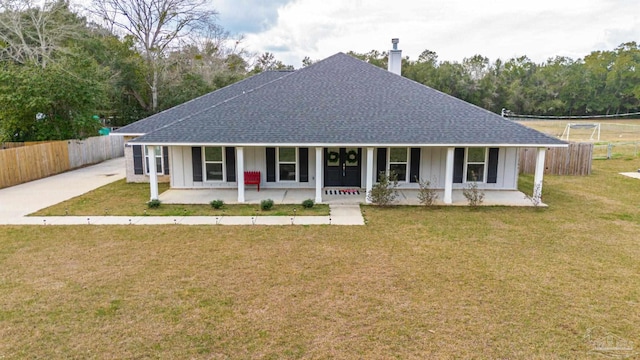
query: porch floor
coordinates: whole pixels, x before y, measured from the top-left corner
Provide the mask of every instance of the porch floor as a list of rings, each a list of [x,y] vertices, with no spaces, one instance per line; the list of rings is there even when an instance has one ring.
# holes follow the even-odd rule
[[[237,189],[170,189],[159,195],[159,199],[165,204],[206,204],[215,199],[223,200],[227,204],[237,204]],[[315,199],[315,189],[263,189],[259,192],[254,189],[246,189],[245,194],[245,203],[256,204],[265,199],[271,199],[277,204],[298,204],[307,199]],[[533,206],[532,202],[526,198],[522,192],[514,190],[484,190],[485,198],[482,205],[489,206],[495,205],[510,206]],[[323,204],[356,204],[365,203],[365,190],[360,188],[360,194],[328,195],[328,191],[337,189],[327,188],[322,191]],[[399,195],[395,203],[401,205],[420,205],[417,196],[419,190],[409,189],[398,190]],[[452,198],[454,206],[466,206],[468,203],[461,190],[453,190]],[[444,190],[439,190],[436,205],[444,205],[443,200]]]

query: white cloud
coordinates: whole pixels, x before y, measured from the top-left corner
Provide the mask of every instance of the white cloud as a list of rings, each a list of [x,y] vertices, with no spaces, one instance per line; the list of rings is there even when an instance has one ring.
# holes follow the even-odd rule
[[[382,51],[391,48],[390,39],[398,36],[403,54],[414,59],[425,49],[435,51],[441,60],[460,61],[464,58],[479,54],[495,59],[526,55],[538,63],[556,55],[580,58],[595,50],[611,50],[624,42],[640,40],[640,0],[583,0],[579,1],[547,0],[528,1],[518,0],[407,0],[401,1],[371,0],[219,0],[212,4],[219,12],[220,24],[232,33],[246,33],[245,47],[258,54],[269,50],[285,63],[299,67],[304,56],[321,59],[340,51],[367,52],[374,49]],[[73,2],[87,5],[91,0],[76,0]]]
[[[404,54],[414,59],[425,49],[435,51],[441,60],[461,61],[465,57],[481,54],[492,59],[526,55],[539,63],[554,55],[564,55],[578,58],[598,49],[611,49],[623,42],[640,39],[640,27],[639,23],[640,3],[636,0],[584,0],[579,2],[551,0],[539,0],[535,2],[506,0],[492,0],[480,1],[462,0],[436,1],[432,0],[392,2],[385,0],[298,0],[277,4],[277,19],[270,19],[270,27],[261,32],[247,33],[247,47],[257,52],[271,51],[284,62],[299,67],[303,56],[321,59],[340,51],[366,52],[373,49],[384,50],[389,49],[391,37],[399,37]]]

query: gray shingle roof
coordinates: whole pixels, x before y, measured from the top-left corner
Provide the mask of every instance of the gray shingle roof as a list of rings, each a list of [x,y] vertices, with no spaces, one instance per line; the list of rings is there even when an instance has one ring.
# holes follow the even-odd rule
[[[339,53],[310,66],[286,75],[213,106],[193,106],[187,103],[164,112],[164,117],[173,117],[179,120],[132,141],[149,144],[245,144],[412,144],[447,145],[458,144],[509,145],[560,145],[564,142],[513,122],[493,113],[342,53]]]
[[[242,80],[179,105],[122,127],[113,132],[117,134],[146,134],[180,120],[194,113],[196,113],[230,99],[243,93],[264,85],[283,76],[290,74],[293,71],[266,71]]]

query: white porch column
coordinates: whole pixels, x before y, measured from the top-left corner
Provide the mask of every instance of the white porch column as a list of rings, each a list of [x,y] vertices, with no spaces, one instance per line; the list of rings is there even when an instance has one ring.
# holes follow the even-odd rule
[[[370,198],[369,200],[369,195],[372,189],[375,178],[373,169],[374,159],[373,161],[374,153],[374,147],[367,147],[366,152],[366,190],[365,203],[371,203]]]
[[[447,148],[446,162],[445,179],[445,183],[444,196],[443,200],[445,204],[452,204],[452,190],[454,167],[454,148],[452,147]]]
[[[244,154],[243,147],[236,147],[236,161],[237,173],[236,180],[237,178],[238,198],[238,203],[245,203],[245,194],[244,171]]]
[[[545,166],[545,162],[546,148],[538,148],[537,150],[536,165],[535,169],[534,182],[533,197],[540,200],[542,193],[542,188]]]
[[[158,179],[156,167],[156,161],[155,146],[147,146],[148,155],[149,161],[149,166],[148,170],[150,179],[150,200],[154,200],[158,199]]]
[[[322,203],[322,182],[323,176],[322,172],[323,166],[323,161],[322,157],[323,149],[322,147],[315,147],[315,165],[316,163],[315,176],[316,183],[315,192],[315,203]]]

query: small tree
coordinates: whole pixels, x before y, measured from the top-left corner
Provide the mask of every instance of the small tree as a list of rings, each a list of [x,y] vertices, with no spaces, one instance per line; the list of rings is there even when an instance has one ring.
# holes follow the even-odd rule
[[[467,186],[463,190],[463,194],[468,201],[469,205],[474,208],[482,204],[485,196],[484,192],[478,189],[477,181],[474,181],[467,184]]]
[[[398,185],[397,174],[392,171],[388,176],[385,171],[381,171],[379,175],[379,179],[378,183],[373,186],[371,191],[367,195],[368,199],[374,204],[381,206],[387,206],[394,202],[398,195],[397,191],[396,189]]]
[[[438,195],[435,189],[431,186],[431,182],[427,180],[421,180],[416,178],[419,186],[419,190],[417,196],[420,203],[427,206],[432,206],[437,199]]]

